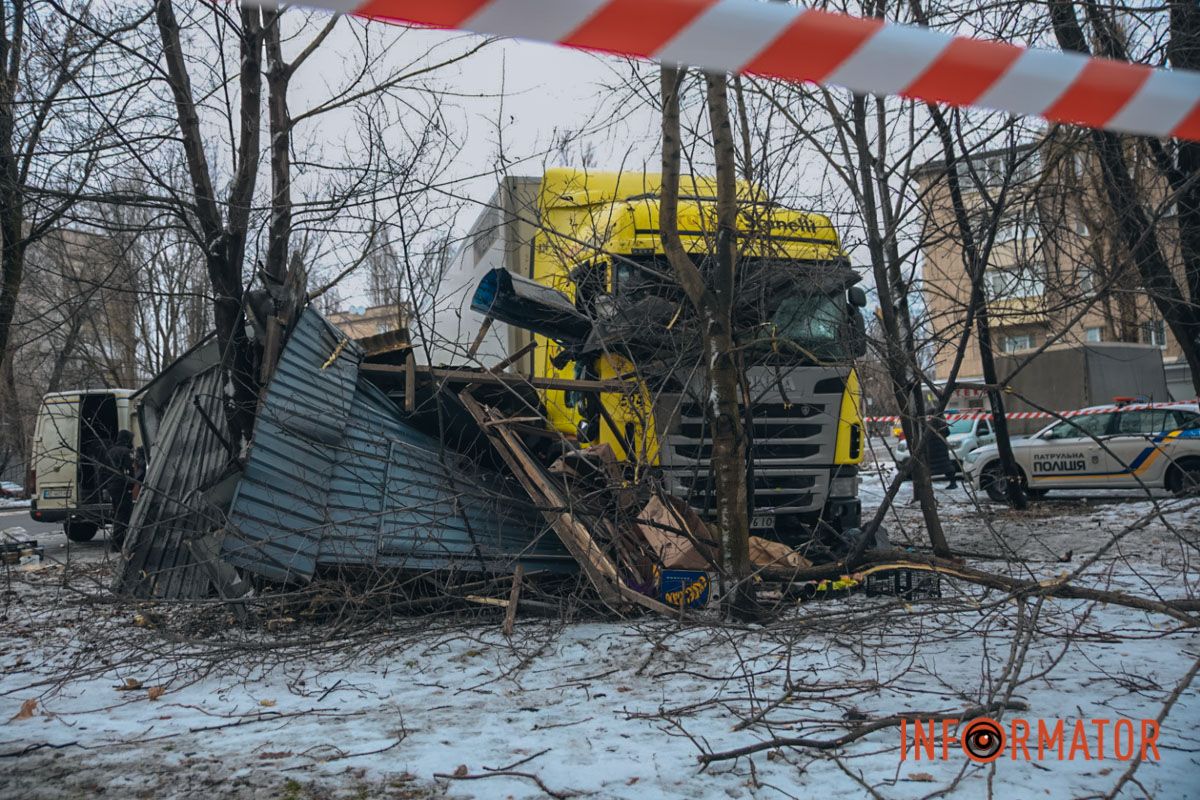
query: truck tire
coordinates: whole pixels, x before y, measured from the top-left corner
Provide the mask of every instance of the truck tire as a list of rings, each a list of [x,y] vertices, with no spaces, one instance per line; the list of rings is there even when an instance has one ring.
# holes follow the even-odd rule
[[[1179,497],[1200,495],[1200,459],[1191,458],[1180,461],[1173,465],[1166,481],[1166,488]]]
[[[74,521],[76,522],[65,522],[63,526],[64,532],[70,541],[75,542],[86,542],[93,539],[98,529],[96,523]]]

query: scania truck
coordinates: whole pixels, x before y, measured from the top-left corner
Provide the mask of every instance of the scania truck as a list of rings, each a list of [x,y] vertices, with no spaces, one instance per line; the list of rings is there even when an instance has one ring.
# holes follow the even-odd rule
[[[474,318],[457,300],[444,304],[434,338],[454,342],[455,330],[483,323],[485,315],[510,322],[493,328],[475,350],[500,358],[526,353],[509,368],[531,376],[627,381],[629,391],[597,394],[551,389],[540,392],[548,423],[582,446],[606,443],[637,477],[650,473],[703,514],[712,514],[715,503],[705,409],[710,398],[697,319],[665,259],[659,227],[661,177],[640,172],[602,173],[565,168],[548,170],[540,179],[508,178],[491,205],[446,276],[449,285],[466,287],[482,278],[473,297]],[[768,203],[756,186],[739,185],[738,261],[734,324],[744,373],[743,406],[752,532],[795,545],[816,540],[835,546],[860,525],[857,472],[865,450],[860,387],[852,362],[866,348],[860,309],[867,301],[829,217]],[[712,179],[683,177],[677,222],[683,245],[703,274],[714,251],[716,186]],[[549,306],[561,304],[562,318],[548,328],[501,312],[498,296],[527,287],[533,295],[554,289]]]

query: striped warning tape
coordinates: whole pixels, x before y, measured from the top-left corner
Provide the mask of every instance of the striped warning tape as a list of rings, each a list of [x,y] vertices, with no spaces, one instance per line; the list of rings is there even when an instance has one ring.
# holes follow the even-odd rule
[[[840,86],[858,92],[906,97],[958,106],[976,106],[1122,132],[1200,140],[1200,72],[1162,69],[1075,54],[1033,49],[830,12],[756,0],[304,0],[301,4],[378,19],[520,38],[704,68]]]
[[[1005,414],[1006,419],[1048,419],[1067,418],[1105,413],[1117,410],[1125,411],[1176,408],[1182,406],[1195,405],[1197,401],[1177,401],[1179,402],[1160,403],[1125,404],[1120,406],[1102,406],[1094,408],[1062,411],[1054,413],[1042,411],[1031,411],[1009,412]],[[994,415],[988,412],[965,412],[945,414],[944,418],[949,421],[965,419],[993,419]],[[900,416],[880,416],[864,417],[864,422],[900,422]]]

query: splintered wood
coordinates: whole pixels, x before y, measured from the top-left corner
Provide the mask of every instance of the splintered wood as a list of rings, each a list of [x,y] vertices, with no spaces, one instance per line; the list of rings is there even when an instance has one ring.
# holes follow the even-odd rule
[[[621,614],[633,604],[665,614],[673,613],[670,608],[644,595],[627,585],[614,563],[597,542],[588,527],[571,509],[570,498],[545,472],[501,415],[479,403],[469,392],[464,390],[459,395],[463,405],[476,422],[565,546],[575,559],[606,605]]]

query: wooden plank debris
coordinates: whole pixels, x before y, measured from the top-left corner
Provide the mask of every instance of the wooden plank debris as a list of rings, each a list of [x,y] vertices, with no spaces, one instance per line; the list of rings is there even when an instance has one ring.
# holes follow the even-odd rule
[[[512,586],[508,600],[508,606],[502,628],[503,633],[507,638],[512,635],[515,623],[515,620],[522,584],[524,569],[523,565],[518,564],[515,569],[513,577]]]
[[[416,386],[416,370],[415,357],[413,351],[409,350],[406,354],[404,370],[405,370],[404,405],[406,412],[412,412],[415,410]]]
[[[459,396],[468,413],[472,416],[530,496],[559,538],[575,558],[594,587],[605,602],[616,610],[624,606],[617,588],[621,582],[615,566],[594,540],[585,527],[568,510],[568,499],[547,480],[524,446],[514,434],[503,426],[490,426],[486,423],[495,418],[469,392],[463,391]]]
[[[453,384],[470,384],[512,386],[527,386],[539,389],[591,392],[626,393],[635,390],[632,384],[616,380],[578,380],[562,378],[529,377],[504,373],[416,365],[415,370],[418,377],[427,377],[435,381]],[[405,366],[363,363],[359,371],[369,376],[390,376],[405,375]]]
[[[486,316],[477,334],[468,351],[468,359],[474,359],[486,336],[490,330],[494,319],[490,316]]]

